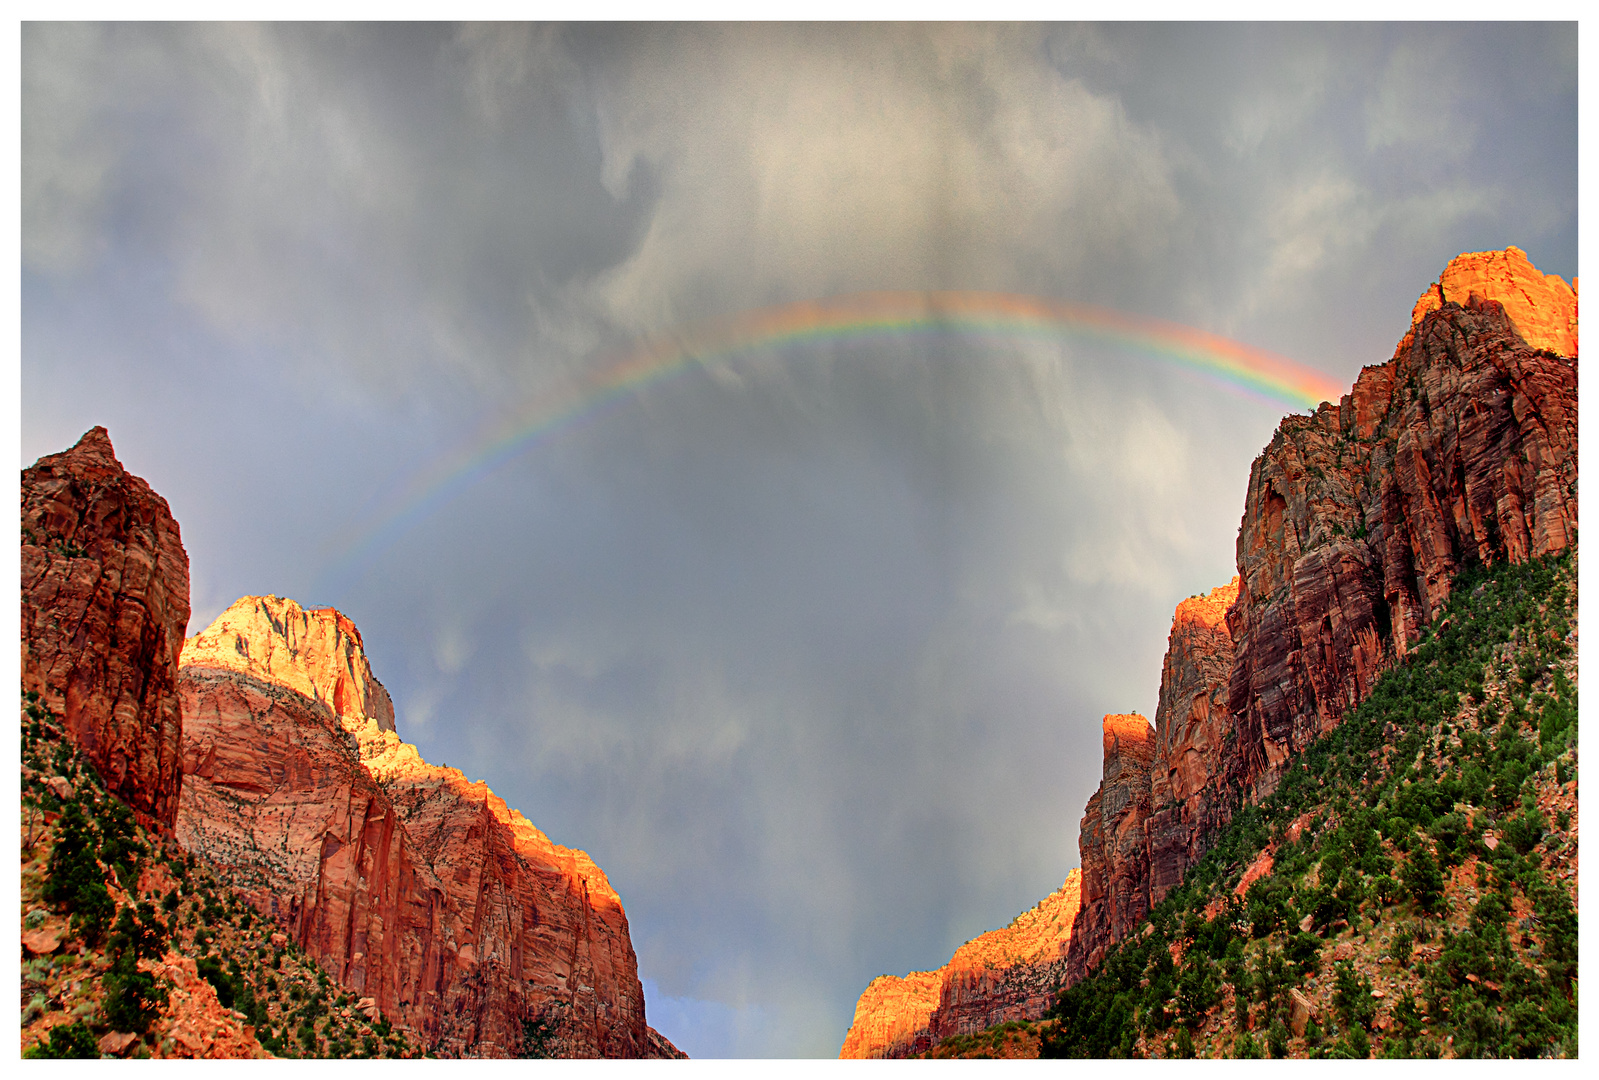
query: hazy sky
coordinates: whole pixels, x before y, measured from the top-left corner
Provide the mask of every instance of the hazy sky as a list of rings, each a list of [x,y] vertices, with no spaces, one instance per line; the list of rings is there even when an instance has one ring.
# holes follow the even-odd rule
[[[639,336],[754,307],[867,290],[972,289],[1081,301],[1188,324],[1291,357],[1342,383],[1391,355],[1415,299],[1455,253],[1519,245],[1545,273],[1577,274],[1577,35],[1574,25],[397,27],[26,25],[22,31],[22,466],[104,423],[124,464],[170,500],[192,563],[194,633],[241,594],[275,593],[352,615],[396,704],[400,735],[497,790],[558,842],[591,852],[625,900],[652,1023],[692,1055],[835,1055],[870,978],[940,965],[960,943],[1032,906],[1077,865],[1077,822],[1099,776],[1101,714],[1153,710],[1172,607],[1230,578],[1248,468],[1284,411],[1148,356],[1075,341],[913,335],[750,349],[645,388],[547,438],[342,571],[347,543],[379,525],[388,497],[482,431],[590,373]]]

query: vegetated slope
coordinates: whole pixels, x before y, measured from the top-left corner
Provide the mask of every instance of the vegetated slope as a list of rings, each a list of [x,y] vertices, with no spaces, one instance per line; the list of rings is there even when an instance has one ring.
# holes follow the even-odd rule
[[[25,1057],[257,1058],[262,1057],[421,1057],[423,1049],[389,1024],[372,1002],[347,993],[267,919],[260,918],[207,863],[183,851],[172,838],[153,834],[113,795],[36,692],[25,692],[22,719],[21,837],[22,1049]]]
[[[1255,1027],[1279,1053],[1499,1056],[1575,1052],[1575,916],[1576,744],[1575,555],[1463,575],[1437,634],[1425,637],[1405,666],[1386,675],[1344,724],[1311,746],[1262,804],[1243,808],[1184,885],[1153,911],[1148,930],[1115,949],[1096,973],[1065,992],[1047,1051],[1095,1055],[1183,1052],[1197,1035],[1206,1049],[1250,1051],[1239,1030]],[[1270,855],[1274,867],[1237,898],[1232,888],[1260,851]]]
[[[1576,975],[1577,763],[1576,554],[1463,573],[1438,624],[1347,718],[1298,757],[1271,796],[1240,808],[1181,886],[1154,907],[1144,928],[1115,945],[1095,971],[1062,993],[1041,1042],[1047,1056],[1414,1056],[1437,1057],[1577,1056]]]

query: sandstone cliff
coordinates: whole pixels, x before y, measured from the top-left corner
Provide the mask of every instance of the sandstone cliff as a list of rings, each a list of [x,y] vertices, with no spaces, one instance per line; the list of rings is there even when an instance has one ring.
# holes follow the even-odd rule
[[[168,504],[141,479],[127,473],[117,460],[105,428],[95,426],[67,451],[42,458],[21,476],[21,689],[39,693],[104,779],[108,789],[151,822],[169,828],[176,819],[181,776],[177,665],[189,616],[188,560]]]
[[[1144,824],[1149,814],[1155,738],[1147,719],[1137,714],[1112,714],[1103,719],[1103,780],[1087,804],[1079,833],[1082,878],[1081,907],[1067,955],[1072,972],[1097,962],[1107,945],[1123,936],[1148,910],[1148,861]]]
[[[1227,821],[1228,804],[1216,781],[1222,775],[1232,729],[1228,708],[1228,692],[1234,653],[1225,615],[1240,593],[1237,576],[1229,584],[1181,602],[1176,609],[1163,668],[1155,722],[1156,762],[1151,774],[1151,809],[1146,828],[1149,859],[1149,903],[1159,903],[1204,852],[1204,838]]]
[[[278,597],[248,597],[239,601],[184,647],[180,683],[185,715],[183,796],[176,831],[186,846],[229,870],[257,908],[275,917],[333,976],[445,1053],[503,1057],[522,1050],[524,1020],[545,1026],[548,1050],[560,1056],[671,1056],[676,1051],[647,1025],[625,911],[601,870],[582,852],[558,847],[481,783],[470,783],[459,771],[430,765],[396,735],[389,696],[373,676],[355,626],[331,608],[309,611]]]
[[[885,974],[872,980],[858,1000],[853,1020],[840,1053],[840,1059],[903,1057],[933,1043],[928,1027],[933,1011],[937,1008],[943,969],[929,971],[914,971],[903,977]]]
[[[1079,906],[1080,873],[1072,871],[1062,887],[1006,926],[975,937],[957,950],[949,963],[934,971],[912,972],[903,978],[886,974],[873,980],[857,1002],[854,1019],[840,1054],[841,1058],[898,1058],[925,1051],[947,1037],[976,1032],[1007,1021],[1037,1019],[1047,1010],[1065,971],[1065,958]]]
[[[1463,567],[1562,551],[1575,537],[1577,518],[1576,293],[1539,276],[1516,248],[1505,253],[1461,256],[1442,275],[1448,302],[1432,307],[1425,295],[1417,306],[1420,317],[1388,363],[1364,369],[1340,405],[1325,404],[1312,415],[1288,417],[1252,468],[1237,550],[1241,592],[1227,619],[1236,648],[1228,702],[1239,736],[1228,777],[1244,790],[1271,787],[1285,761],[1364,698],[1376,673],[1402,655],[1446,599],[1455,574]],[[1517,327],[1525,325],[1538,341],[1570,345],[1565,356],[1530,344]],[[1446,291],[1452,281],[1472,282],[1459,301]]]
[[[1080,829],[1081,905],[1065,951],[1064,983],[1080,980],[1193,867],[1240,800],[1272,791],[1288,761],[1365,697],[1379,673],[1403,658],[1447,599],[1455,574],[1468,566],[1504,561],[1515,563],[1574,544],[1577,526],[1577,289],[1536,270],[1518,248],[1455,258],[1414,305],[1412,325],[1387,363],[1365,368],[1342,401],[1285,420],[1251,469],[1233,582],[1179,603],[1173,619],[1153,731],[1140,716],[1106,716],[1102,784],[1088,802]],[[928,1014],[917,1029],[932,1031],[934,1008],[919,1002]],[[856,1027],[874,1016],[863,995]]]
[[[1447,599],[1455,573],[1468,566],[1527,558],[1563,549],[1575,541],[1577,521],[1577,310],[1575,289],[1536,271],[1518,249],[1460,256],[1414,306],[1414,322],[1388,363],[1366,368],[1337,406],[1326,402],[1310,416],[1288,416],[1252,467],[1232,583],[1178,605],[1165,659],[1155,732],[1150,742],[1131,718],[1106,717],[1104,782],[1089,803],[1080,833],[1084,901],[1068,957],[1068,983],[1081,978],[1198,860],[1239,799],[1272,791],[1287,761],[1364,699],[1378,674],[1403,657]]]

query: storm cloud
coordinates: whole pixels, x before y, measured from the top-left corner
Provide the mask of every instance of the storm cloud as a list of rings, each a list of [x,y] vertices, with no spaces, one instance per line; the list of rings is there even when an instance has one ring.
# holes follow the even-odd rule
[[[389,494],[541,395],[592,374],[638,337],[756,307],[869,290],[975,289],[1081,301],[1192,325],[1297,359],[1342,383],[1390,355],[1416,297],[1455,253],[1517,245],[1546,273],[1577,274],[1576,31],[1574,25],[495,26],[25,24],[22,35],[22,465],[105,423],[123,461],[171,502],[193,565],[195,633],[239,595],[268,592],[341,608],[359,624],[407,740],[492,787],[560,843],[588,850],[625,899],[653,1023],[692,1055],[834,1055],[870,978],[940,965],[961,942],[1033,905],[1077,865],[1076,824],[1098,777],[1101,714],[1153,708],[1172,607],[1229,579],[1248,465],[1286,411],[1159,360],[1082,340],[914,334],[751,348],[639,390],[508,462],[343,572],[347,538],[375,528]]]

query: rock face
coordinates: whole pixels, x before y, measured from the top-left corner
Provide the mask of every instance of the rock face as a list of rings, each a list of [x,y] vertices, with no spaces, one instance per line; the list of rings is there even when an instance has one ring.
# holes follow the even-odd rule
[[[1339,405],[1325,404],[1312,415],[1288,417],[1252,469],[1237,551],[1241,592],[1227,619],[1236,649],[1228,706],[1238,728],[1238,751],[1228,773],[1244,790],[1270,789],[1285,762],[1365,697],[1376,674],[1402,656],[1447,598],[1454,575],[1466,567],[1505,560],[1514,562],[1563,549],[1575,539],[1577,519],[1576,295],[1557,280],[1547,287],[1517,249],[1502,253],[1461,256],[1442,275],[1447,303],[1431,308],[1425,295],[1416,307],[1422,314],[1388,363],[1365,369]],[[1525,340],[1509,314],[1512,304],[1524,326],[1570,328],[1569,356],[1539,350]],[[1457,279],[1474,282],[1462,306],[1448,288]],[[1540,338],[1565,342],[1564,329]],[[1509,289],[1505,304],[1494,289]]]
[[[1149,861],[1149,903],[1156,904],[1181,881],[1184,873],[1204,853],[1207,837],[1227,821],[1229,807],[1214,783],[1225,770],[1224,754],[1232,727],[1228,711],[1230,681],[1234,652],[1225,614],[1240,593],[1237,576],[1229,584],[1181,602],[1176,609],[1163,668],[1155,725],[1155,763],[1151,775],[1151,810],[1146,826]]]
[[[1232,583],[1178,605],[1165,661],[1154,736],[1140,718],[1106,717],[1104,781],[1088,804],[1081,830],[1082,906],[1068,956],[1068,983],[1081,977],[1183,878],[1241,798],[1272,791],[1287,761],[1362,701],[1381,672],[1402,658],[1448,597],[1454,575],[1467,567],[1558,552],[1575,541],[1577,524],[1577,314],[1575,289],[1537,272],[1519,249],[1460,256],[1415,304],[1414,322],[1388,363],[1363,369],[1349,394],[1309,416],[1288,416],[1252,468],[1237,548],[1238,575]]]
[[[1065,960],[1080,905],[1082,873],[1074,869],[1060,888],[1003,928],[985,933],[962,946],[943,969],[937,1007],[928,1023],[935,1040],[972,1033],[1009,1020],[1039,1019],[1052,1004],[1054,992],[1065,972]]]
[[[1154,729],[1139,715],[1105,717],[1103,778],[1080,823],[1081,904],[1065,950],[1064,983],[1078,981],[1182,880],[1242,799],[1272,791],[1289,760],[1364,698],[1381,672],[1403,658],[1449,595],[1454,576],[1464,568],[1558,552],[1576,541],[1577,524],[1577,291],[1557,276],[1540,274],[1517,247],[1455,258],[1413,307],[1413,324],[1387,363],[1366,368],[1337,406],[1326,402],[1310,416],[1288,416],[1251,469],[1233,582],[1177,605],[1165,660]],[[912,996],[927,1021],[885,1023],[863,995],[853,1029],[875,1032],[845,1046],[902,1047],[911,1028],[940,1030],[925,987]],[[873,983],[881,1000],[907,994],[885,978]],[[1251,880],[1271,871],[1270,853],[1245,874]]]
[[[903,1057],[932,1042],[928,1029],[932,1013],[938,1006],[942,974],[941,970],[913,972],[904,977],[883,974],[872,981],[858,1000],[853,1020],[840,1053],[840,1059]]]
[[[275,917],[332,976],[447,1055],[511,1056],[523,1049],[524,1020],[546,1025],[549,1051],[560,1056],[673,1056],[676,1048],[645,1025],[643,996],[621,900],[585,853],[557,846],[481,783],[471,783],[457,770],[432,766],[396,736],[390,698],[373,676],[354,625],[333,609],[307,610],[278,597],[246,597],[183,647],[180,686],[185,714],[183,795],[176,832],[186,847],[233,871],[236,883],[260,910]]]
[[[1062,887],[1004,927],[978,936],[958,949],[948,964],[934,971],[913,972],[902,978],[885,974],[872,981],[858,1001],[853,1022],[840,1053],[841,1058],[898,1058],[921,1052],[952,1036],[976,1032],[1006,1021],[1037,1019],[1048,1009],[1065,970],[1065,956],[1080,902],[1080,872],[1071,872]]]
[[[141,479],[126,472],[116,458],[106,430],[96,426],[65,452],[46,456],[21,473],[21,688],[38,692],[101,774],[110,790],[153,825],[170,828],[177,816],[181,774],[181,724],[177,686],[178,661],[189,616],[188,560],[168,504]]]
[[[1100,787],[1089,800],[1080,826],[1081,906],[1068,951],[1068,967],[1073,974],[1097,964],[1107,946],[1124,935],[1148,911],[1148,859],[1145,826],[1150,811],[1151,775],[1155,759],[1156,737],[1147,719],[1140,714],[1111,714],[1103,719],[1103,777]]]
[[[1531,347],[1574,358],[1578,355],[1577,279],[1568,286],[1560,276],[1539,274],[1522,250],[1513,246],[1505,250],[1464,254],[1454,259],[1415,304],[1412,314],[1412,327],[1422,322],[1423,316],[1450,301],[1470,307],[1473,299],[1498,301],[1521,338]],[[1412,342],[1409,334],[1400,347],[1401,352]]]

